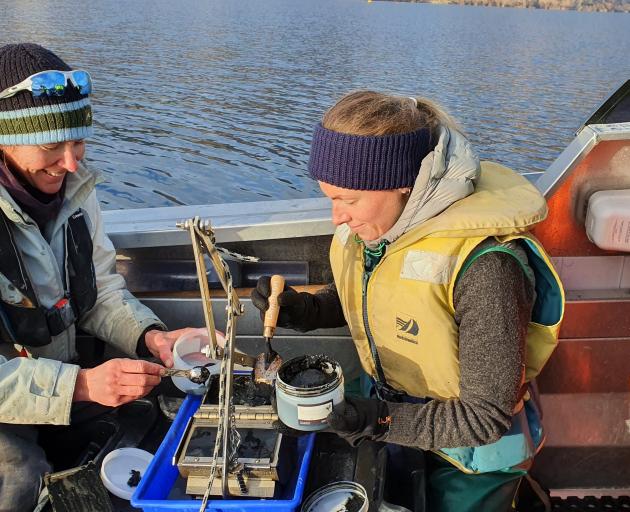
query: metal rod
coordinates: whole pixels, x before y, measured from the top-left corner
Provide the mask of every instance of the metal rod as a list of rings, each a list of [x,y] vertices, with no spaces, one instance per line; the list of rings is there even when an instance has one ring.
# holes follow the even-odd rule
[[[215,326],[211,307],[209,285],[208,286],[207,272],[203,255],[202,248],[196,235],[197,229],[199,222],[199,217],[195,217],[192,221],[188,221],[188,228],[190,233],[196,265],[204,315],[206,325],[210,342],[211,350],[210,357],[215,360],[219,359],[218,343],[216,337]]]
[[[231,436],[231,431],[230,424],[231,420],[232,394],[233,372],[233,360],[232,356],[234,348],[234,336],[235,330],[234,326],[237,317],[233,316],[233,325],[229,337],[229,345],[230,349],[227,354],[227,371],[225,387],[225,398],[223,420],[223,452],[222,475],[222,496],[226,499],[229,495],[229,485],[228,487],[229,477],[228,471],[229,463],[229,444]]]
[[[207,251],[216,271],[217,275],[226,294],[229,293],[227,279],[223,265],[224,265],[223,261],[217,251]],[[212,241],[205,230],[198,229],[198,234],[207,248],[214,245]],[[233,314],[240,315],[240,301],[236,293],[231,293],[233,303]]]

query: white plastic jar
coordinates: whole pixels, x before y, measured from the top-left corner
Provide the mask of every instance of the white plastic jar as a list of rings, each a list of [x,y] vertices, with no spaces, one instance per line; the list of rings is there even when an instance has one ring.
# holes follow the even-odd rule
[[[178,338],[173,347],[173,359],[174,363],[173,367],[179,369],[190,369],[196,366],[203,366],[210,363],[212,365],[207,367],[211,374],[218,373],[221,364],[209,358],[203,353],[203,349],[209,344],[207,329],[202,328],[189,331]],[[199,395],[203,394],[207,388],[207,383],[199,384],[194,383],[185,377],[178,377],[172,376],[172,380],[175,386],[185,393]],[[217,341],[220,346],[224,346],[225,340],[223,334],[217,331],[216,333]]]

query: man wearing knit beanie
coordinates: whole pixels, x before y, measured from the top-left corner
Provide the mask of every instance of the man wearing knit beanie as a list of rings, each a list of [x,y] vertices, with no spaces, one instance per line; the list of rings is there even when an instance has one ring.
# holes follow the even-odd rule
[[[88,72],[73,69],[51,51],[35,44],[12,44],[0,47],[0,394],[0,510],[31,510],[37,500],[42,475],[51,468],[41,447],[37,444],[39,424],[69,425],[74,402],[94,402],[107,406],[117,406],[146,395],[160,380],[164,366],[135,358],[154,355],[166,366],[172,366],[172,345],[183,330],[168,332],[162,322],[126,290],[123,278],[115,272],[115,251],[104,230],[95,188],[100,176],[82,164],[86,138],[92,134],[91,81]],[[131,358],[116,358],[90,369],[79,368],[74,336],[77,328],[105,341]]]

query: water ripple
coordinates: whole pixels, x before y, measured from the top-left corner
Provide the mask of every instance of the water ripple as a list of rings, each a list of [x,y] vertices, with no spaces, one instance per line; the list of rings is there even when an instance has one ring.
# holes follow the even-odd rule
[[[75,66],[89,69],[95,81],[94,108],[96,134],[89,147],[89,164],[103,171],[107,181],[99,186],[99,196],[105,209],[311,197],[321,193],[306,171],[312,127],[330,105],[344,93],[354,88],[372,88],[404,95],[421,94],[439,101],[457,117],[483,159],[493,159],[526,173],[543,171],[572,138],[572,133],[605,96],[630,76],[630,16],[619,13],[583,13],[346,0],[240,0],[236,2],[225,0],[22,0],[3,7],[0,29],[5,42],[33,40],[53,49]]]

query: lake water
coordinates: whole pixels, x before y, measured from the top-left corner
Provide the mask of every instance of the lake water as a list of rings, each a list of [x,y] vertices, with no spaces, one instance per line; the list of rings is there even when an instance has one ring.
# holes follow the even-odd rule
[[[581,123],[613,89],[630,77],[630,15],[619,13],[589,13],[341,0],[1,0],[0,42],[34,41],[53,49],[73,66],[90,70],[96,86],[93,101],[96,133],[88,148],[88,162],[103,172],[107,181],[99,186],[99,197],[105,209],[235,202],[315,196],[321,194],[306,172],[311,131],[325,109],[344,93],[357,87],[426,96],[443,104],[460,121],[482,158],[494,159],[523,172],[544,171],[570,140]]]

